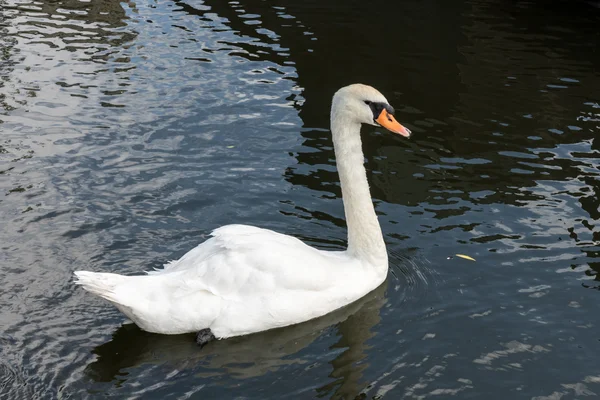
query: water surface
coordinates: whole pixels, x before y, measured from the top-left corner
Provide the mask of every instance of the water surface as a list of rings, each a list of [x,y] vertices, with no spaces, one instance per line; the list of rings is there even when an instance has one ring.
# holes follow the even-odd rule
[[[156,399],[213,398],[277,399],[284,398],[488,398],[559,399],[600,396],[600,344],[598,302],[600,283],[600,145],[596,137],[600,129],[600,10],[595,3],[485,0],[405,2],[263,1],[54,1],[0,0],[0,281],[0,398],[133,398]],[[362,128],[368,178],[391,258],[388,281],[364,299],[326,317],[300,325],[196,347],[192,335],[164,336],[145,333],[127,322],[117,310],[73,285],[72,272],[78,269],[135,274],[181,256],[219,226],[230,223],[248,223],[292,234],[322,249],[342,249],[345,243],[345,224],[328,123],[331,96],[339,87],[358,81],[378,87],[396,108],[398,119],[416,133],[409,142],[372,127]],[[475,262],[454,256],[468,254]]]

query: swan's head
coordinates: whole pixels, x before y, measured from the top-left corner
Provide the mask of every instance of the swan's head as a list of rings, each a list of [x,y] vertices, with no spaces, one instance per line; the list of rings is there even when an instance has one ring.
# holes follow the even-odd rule
[[[346,120],[350,120],[356,123],[363,123],[377,126],[381,126],[393,132],[408,138],[411,134],[411,131],[403,126],[394,119],[394,109],[389,104],[385,97],[377,90],[371,86],[360,84],[353,84],[342,88],[336,92],[333,98],[331,115],[332,123],[339,118]]]

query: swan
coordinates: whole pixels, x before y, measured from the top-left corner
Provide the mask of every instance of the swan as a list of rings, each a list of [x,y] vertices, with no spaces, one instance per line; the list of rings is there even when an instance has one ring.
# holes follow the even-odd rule
[[[168,262],[164,267],[141,276],[127,276],[111,273],[75,271],[75,282],[88,291],[108,301],[145,331],[163,334],[197,333],[196,340],[201,346],[211,340],[244,335],[299,323],[320,317],[355,301],[378,287],[387,277],[388,260],[386,247],[370,194],[365,168],[360,134],[361,124],[380,126],[408,138],[412,133],[394,119],[394,110],[383,95],[373,87],[361,84],[352,84],[338,90],[333,96],[330,122],[347,226],[348,242],[346,251],[323,251],[311,247],[294,237],[257,227],[244,225],[226,225],[213,231],[211,237],[175,261]]]

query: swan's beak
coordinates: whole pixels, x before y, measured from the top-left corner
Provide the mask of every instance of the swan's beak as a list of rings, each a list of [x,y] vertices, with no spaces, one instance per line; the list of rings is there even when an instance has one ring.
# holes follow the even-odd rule
[[[411,131],[403,126],[395,120],[394,116],[388,113],[386,109],[383,109],[380,114],[376,121],[378,123],[390,131],[401,135],[405,137],[409,138],[411,134]]]

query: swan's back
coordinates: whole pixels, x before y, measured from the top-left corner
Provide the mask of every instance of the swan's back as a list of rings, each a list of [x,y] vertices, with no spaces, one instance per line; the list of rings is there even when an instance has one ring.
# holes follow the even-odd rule
[[[201,280],[208,290],[218,295],[240,296],[252,291],[263,290],[267,291],[283,289],[304,290],[325,290],[331,283],[326,281],[339,269],[323,267],[337,257],[342,261],[346,258],[342,252],[323,252],[309,246],[296,238],[269,230],[245,225],[228,225],[212,231],[212,237],[187,253],[180,259],[166,264],[164,269],[148,273],[154,275],[180,274],[183,276]]]

